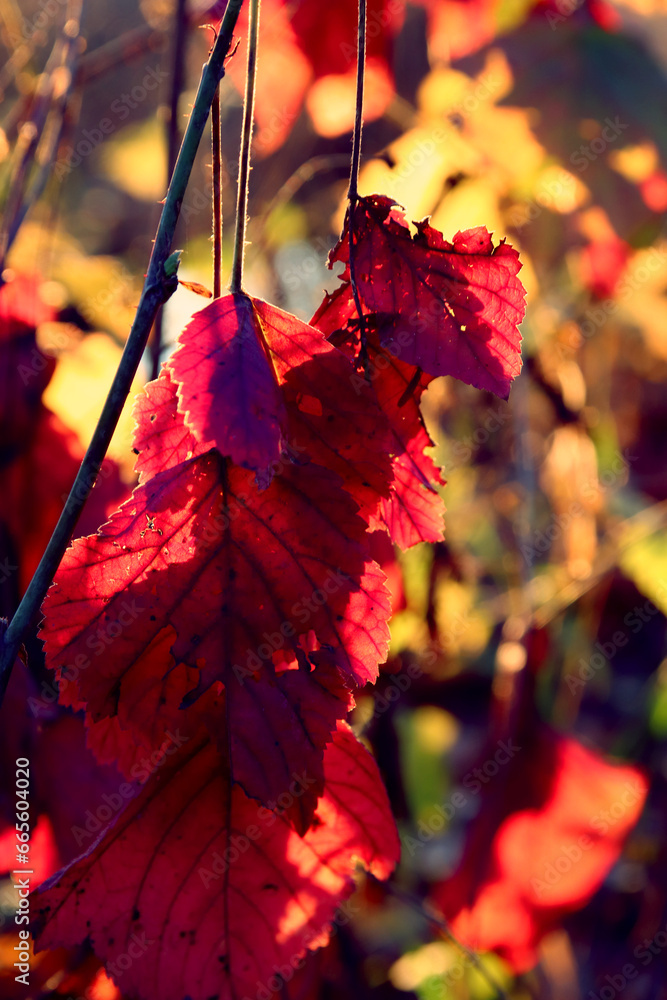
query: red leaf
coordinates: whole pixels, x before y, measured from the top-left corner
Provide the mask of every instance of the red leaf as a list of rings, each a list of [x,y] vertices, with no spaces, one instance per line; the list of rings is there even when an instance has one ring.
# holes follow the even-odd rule
[[[433,445],[422,420],[419,404],[422,393],[433,379],[413,365],[406,364],[380,346],[376,334],[370,331],[366,334],[371,387],[379,408],[387,419],[390,430],[389,448],[393,456],[391,490],[388,497],[380,497],[369,519],[370,530],[386,530],[395,543],[404,549],[423,541],[438,541],[443,539],[444,504],[435,486],[444,484],[440,472],[424,449]],[[359,352],[359,334],[354,301],[342,285],[333,295],[327,295],[311,321],[352,358]],[[365,377],[358,374],[356,383],[365,385]]]
[[[312,63],[316,77],[345,74],[356,67],[357,29],[358,9],[355,0],[341,0],[337,4],[323,7],[314,0],[300,0],[295,7],[292,23],[302,48]],[[369,0],[367,7],[367,57],[389,62],[392,54],[391,36],[399,30],[403,23],[404,13],[402,5],[388,0]]]
[[[149,429],[149,447],[160,457],[164,446],[183,459],[190,451],[195,455],[214,446],[237,463],[258,471],[258,481],[262,487],[287,463],[311,460],[338,473],[365,513],[375,510],[379,496],[388,497],[391,473],[389,429],[367,385],[359,383],[351,363],[327,341],[320,331],[264,301],[239,295],[219,298],[197,314],[181,337],[181,345],[166,368],[178,385],[179,407],[198,445],[182,438],[163,388],[156,414],[157,428]],[[137,467],[145,474],[148,460],[143,458]],[[135,412],[139,420],[144,415],[145,403]],[[164,440],[163,426],[171,429]]]
[[[357,375],[350,361],[326,340],[321,331],[260,300],[253,300],[264,331],[275,370],[282,387],[289,415],[290,449],[303,461],[305,456],[340,475],[345,488],[359,504],[363,516],[376,509],[379,497],[388,497],[391,477],[391,461],[389,455],[392,445],[389,426],[378,406],[372,391]]]
[[[41,399],[55,368],[55,358],[43,354],[37,346],[36,327],[55,319],[55,311],[40,298],[40,282],[36,276],[20,275],[0,284],[0,562],[6,569],[0,576],[0,614],[12,612],[33,575],[59,517],[84,453],[77,436],[41,403]],[[104,463],[101,476],[105,485],[96,489],[91,500],[95,525],[105,518],[108,502],[114,507],[127,493],[120,481],[115,463],[108,459]],[[83,520],[90,514],[87,507]]]
[[[387,579],[387,586],[391,595],[392,616],[408,607],[404,587],[402,569],[396,557],[394,547],[385,531],[373,531],[369,537],[371,553],[382,569]]]
[[[638,767],[613,765],[577,742],[542,729],[535,746],[522,748],[510,764],[505,787],[524,798],[521,808],[508,808],[499,826],[495,817],[490,828],[495,830],[490,851],[483,831],[471,844],[460,870],[434,893],[457,936],[476,950],[497,950],[518,973],[531,967],[537,962],[537,946],[543,936],[560,924],[564,915],[582,907],[597,890],[621,852],[624,841],[641,814],[647,791],[647,781]],[[489,817],[481,813],[479,823],[489,829]]]
[[[631,247],[623,240],[619,238],[612,232],[600,238],[591,240],[581,251],[580,260],[582,282],[595,298],[602,300],[612,298],[627,267],[631,254]]]
[[[39,907],[37,936],[40,948],[77,943],[88,937],[96,953],[106,961],[107,969],[125,994],[147,999],[176,1000],[254,996],[259,984],[274,980],[281,967],[298,968],[306,951],[325,943],[332,931],[336,908],[353,891],[352,869],[359,860],[378,877],[387,877],[398,859],[399,845],[388,802],[375,763],[344,725],[325,752],[326,785],[313,828],[301,839],[279,815],[259,807],[236,788],[230,790],[219,754],[207,739],[192,740],[164,765],[95,846],[38,893],[32,904]]]
[[[85,707],[94,723],[111,715],[141,746],[159,747],[169,727],[184,724],[184,707],[217,682],[224,683],[230,728],[233,779],[260,800],[275,799],[290,775],[306,767],[320,789],[322,748],[337,720],[347,712],[350,700],[332,665],[312,671],[306,649],[329,648],[336,666],[356,685],[375,679],[388,645],[389,597],[381,570],[369,558],[364,525],[336,476],[317,466],[289,467],[259,494],[248,471],[228,466],[214,451],[158,473],[148,480],[96,535],[76,541],[66,555],[44,603],[47,665],[73,679],[64,694],[64,703]],[[207,701],[200,707],[223,747],[227,740],[219,712]],[[316,646],[305,645],[312,634]]]
[[[258,61],[256,88],[256,108],[257,130],[252,144],[258,154],[267,155],[276,149],[285,141],[300,113],[306,91],[312,76],[312,67],[306,53],[302,51],[289,17],[290,12],[283,0],[265,0],[262,6],[259,33],[259,46],[266,57]],[[236,30],[242,41],[238,51],[228,63],[227,73],[239,91],[243,94],[247,61],[248,5],[243,3]],[[222,17],[227,0],[216,0],[212,10],[203,10],[200,17],[209,22],[213,16]]]
[[[373,382],[379,405],[388,418],[393,438],[393,481],[390,498],[380,500],[378,515],[378,527],[384,527],[394,542],[404,550],[420,542],[432,542],[443,540],[444,503],[435,486],[444,484],[440,471],[424,450],[434,445],[425,428],[419,406],[421,394],[431,381],[430,377],[399,360],[377,346],[371,347],[369,342],[370,364],[376,368],[382,363]]]
[[[416,0],[427,9],[429,53],[434,62],[450,62],[477,50],[492,40],[497,31],[497,7],[501,6],[497,0],[439,0]]]
[[[135,470],[139,475],[139,482],[143,483],[156,474],[204,453],[206,449],[200,446],[191,431],[186,427],[183,416],[177,408],[176,384],[168,368],[163,368],[159,378],[148,383],[135,399],[133,412],[137,425],[134,436],[134,450],[137,455]]]
[[[524,289],[517,275],[521,266],[517,252],[503,241],[495,248],[484,226],[458,233],[451,244],[425,221],[415,223],[417,233],[413,236],[401,208],[386,196],[374,195],[360,199],[354,213],[356,279],[365,312],[372,315],[383,345],[403,361],[419,367],[432,376],[451,375],[481,389],[485,389],[507,399],[511,381],[521,369],[519,323],[524,318]],[[329,262],[344,261],[343,290],[335,305],[344,319],[348,317],[350,300],[348,219],[340,241],[330,255]]]
[[[232,294],[216,299],[195,315],[179,338],[179,347],[167,365],[178,385],[179,408],[185,415],[186,424],[204,450],[216,447],[222,455],[231,457],[233,463],[262,472],[279,457],[284,446],[286,415],[259,321],[251,299],[243,294]]]
[[[52,875],[59,866],[60,862],[51,824],[47,815],[42,813],[37,819],[36,825],[31,828],[30,835],[30,861],[31,873],[30,884],[36,886]],[[17,827],[13,824],[3,829],[0,835],[0,874],[6,876],[17,868]],[[33,825],[36,819],[33,812]]]
[[[12,586],[17,582],[13,571],[17,570],[18,590],[22,593],[27,586],[43,554],[66,501],[84,453],[77,436],[63,424],[56,415],[40,405],[33,418],[33,425],[22,441],[22,449],[9,464],[0,469],[0,560],[5,559],[4,565],[12,569],[12,574],[5,581]],[[98,482],[82,515],[78,528],[91,530],[107,516],[129,492],[119,478],[117,466],[111,459],[105,459]],[[13,612],[16,601],[10,599],[9,606]]]
[[[54,358],[44,355],[37,346],[36,326],[56,318],[53,310],[42,302],[39,296],[39,282],[35,277],[18,276],[13,280],[0,285],[0,458],[4,461],[13,456],[14,450],[23,446],[41,412],[41,396],[52,376],[55,366]]]
[[[46,680],[39,686],[25,665],[17,660],[11,675],[3,704],[3,724],[0,728],[0,773],[5,778],[0,784],[0,829],[7,823],[12,837],[2,837],[5,863],[11,871],[15,868],[17,807],[16,786],[16,760],[25,757],[30,761],[30,822],[39,824],[31,833],[30,861],[36,877],[45,878],[81,853],[81,844],[92,839],[84,829],[82,839],[79,833],[93,810],[101,806],[106,810],[105,821],[109,818],[107,793],[115,794],[118,788],[118,776],[115,769],[101,767],[85,746],[85,729],[83,719],[55,705],[56,690]],[[0,620],[0,638],[4,625]]]
[[[306,105],[316,130],[322,135],[333,137],[353,129],[355,108],[356,42],[358,12],[356,0],[341,0],[334,4],[321,5],[314,0],[302,0],[297,4],[292,23],[300,46],[312,64],[314,79],[306,95]],[[393,39],[403,25],[404,5],[391,0],[369,0],[367,7],[366,80],[364,115],[365,121],[372,121],[383,115],[394,95],[393,54]]]
[[[40,324],[55,320],[55,313],[52,307],[46,304],[41,297],[39,291],[40,281],[36,275],[18,275],[0,283],[0,340],[10,340],[21,333],[33,332]]]
[[[304,99],[316,130],[324,135],[335,136],[351,130],[354,124],[357,12],[355,0],[340,0],[335,4],[322,5],[315,0],[299,0],[296,4],[285,0],[264,0],[259,29],[259,45],[264,55],[257,68],[256,101],[258,130],[254,142],[257,152],[265,155],[273,151],[285,141],[301,110]],[[393,57],[393,39],[403,23],[404,5],[393,0],[369,0],[368,13],[365,120],[371,121],[384,113],[394,94]],[[238,22],[238,32],[242,40],[238,53],[228,64],[228,74],[242,93],[246,66],[247,9],[244,4]],[[196,0],[194,6],[199,21],[222,17],[226,4],[220,0]]]

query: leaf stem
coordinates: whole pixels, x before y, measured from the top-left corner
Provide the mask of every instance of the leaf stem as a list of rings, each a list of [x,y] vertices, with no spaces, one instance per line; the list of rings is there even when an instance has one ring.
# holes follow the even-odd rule
[[[353,135],[353,144],[348,197],[352,211],[358,198],[358,178],[360,162],[363,118],[364,82],[365,70],[367,4],[365,0],[359,0],[357,47],[357,66],[355,119]]]
[[[350,282],[357,312],[359,317],[361,346],[359,359],[369,380],[370,376],[365,321],[357,281],[354,248],[354,218],[358,197],[358,179],[360,162],[363,119],[364,80],[365,72],[367,4],[366,0],[359,0],[357,53],[356,103],[350,178],[348,193],[348,222]]]
[[[181,133],[178,113],[180,97],[184,81],[186,47],[188,31],[186,0],[178,0],[173,17],[173,25],[174,37],[172,55],[169,103],[169,115],[166,133],[167,143],[167,177],[172,176],[181,142]],[[151,345],[152,369],[152,379],[156,379],[159,374],[163,340],[164,311],[160,306],[154,325],[154,334]]]
[[[250,154],[253,124],[259,18],[260,0],[250,0],[250,15],[248,41],[248,53],[242,134],[238,188],[236,223],[231,280],[230,285],[231,292],[240,292],[242,288],[243,268],[247,219],[248,187],[250,168]]]
[[[222,230],[223,224],[222,201],[222,171],[220,94],[218,88],[213,101],[211,119],[212,141],[212,167],[213,231],[213,292],[214,298],[219,298],[222,293],[222,265],[223,261],[222,246]]]
[[[158,307],[175,291],[176,280],[166,278],[164,265],[169,255],[176,226],[198,147],[206,125],[215,92],[224,73],[224,65],[243,0],[229,0],[218,38],[204,68],[190,118],[169,187],[160,219],[137,312],[117,371],[93,436],[61,515],[37,569],[4,635],[0,652],[0,701],[4,694],[15,658],[24,634],[39,607],[61,561],[83,506],[92,489],[116,426],[146,345]]]

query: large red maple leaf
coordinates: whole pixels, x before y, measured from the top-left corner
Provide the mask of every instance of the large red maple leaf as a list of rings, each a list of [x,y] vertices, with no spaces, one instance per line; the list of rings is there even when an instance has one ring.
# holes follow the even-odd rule
[[[165,375],[153,385],[135,411],[140,421],[135,439],[143,481],[130,498],[95,535],[76,541],[66,554],[43,606],[46,617],[42,632],[48,665],[62,678],[61,701],[86,710],[91,723],[117,717],[120,728],[135,737],[137,749],[161,746],[169,728],[185,723],[184,710],[210,688],[224,689],[223,710],[206,701],[206,720],[224,748],[230,739],[232,777],[250,794],[265,802],[275,800],[292,774],[306,768],[314,786],[305,801],[312,808],[321,786],[321,752],[337,720],[345,715],[351,702],[343,680],[353,686],[374,680],[387,651],[390,602],[382,571],[370,558],[364,522],[335,474],[312,463],[287,466],[259,493],[251,472],[231,465],[214,449],[200,455],[177,410],[174,383]],[[158,472],[157,444],[163,445],[167,466]],[[302,828],[308,812],[300,807],[296,821]],[[230,719],[227,730],[219,712]]]
[[[525,313],[525,291],[517,275],[521,266],[517,251],[503,241],[495,248],[485,227],[458,232],[450,243],[425,220],[413,223],[417,232],[413,235],[401,207],[384,195],[372,195],[359,199],[353,217],[355,277],[364,312],[370,315],[384,347],[405,362],[419,367],[432,376],[450,375],[507,399],[511,382],[521,369],[519,324]],[[340,260],[346,265],[338,292],[328,306],[339,311],[341,327],[349,320],[353,296],[349,264],[349,215],[341,238],[329,256],[329,266]]]
[[[345,725],[340,726],[325,754],[326,784],[312,828],[301,838],[282,816],[260,807],[230,783],[222,757],[204,733],[192,738],[162,767],[88,852],[40,890],[32,905],[38,910],[36,933],[39,948],[78,943],[87,937],[123,993],[145,999],[178,1000],[254,996],[261,985],[280,981],[281,969],[287,969],[289,979],[308,950],[326,943],[335,928],[337,907],[352,893],[354,864],[360,862],[377,876],[387,878],[399,857],[399,843],[387,797],[374,761]]]

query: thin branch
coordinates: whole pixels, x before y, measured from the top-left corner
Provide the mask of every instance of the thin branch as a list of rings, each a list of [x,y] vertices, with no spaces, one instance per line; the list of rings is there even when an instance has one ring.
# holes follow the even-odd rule
[[[365,320],[356,278],[356,267],[354,241],[354,218],[358,197],[358,179],[360,162],[363,115],[364,84],[366,49],[366,31],[367,9],[366,0],[359,0],[357,59],[356,102],[350,179],[348,193],[348,221],[350,282],[360,325],[360,340],[361,346],[359,359],[368,378],[370,377],[368,357]]]
[[[250,18],[248,40],[248,54],[242,135],[238,189],[236,223],[232,269],[230,288],[232,292],[240,292],[242,288],[243,269],[247,220],[248,188],[250,165],[250,154],[254,113],[254,104],[260,0],[250,0]]]
[[[218,90],[215,95],[212,107],[211,121],[212,139],[212,200],[213,222],[213,298],[219,298],[222,293],[222,236],[223,224],[222,201],[222,172],[220,95]]]
[[[229,0],[218,39],[204,68],[194,105],[164,204],[138,308],[122,358],[98,423],[60,518],[38,567],[3,638],[0,660],[0,697],[4,695],[14,661],[24,634],[37,611],[64,555],[84,503],[91,491],[115,429],[143,353],[158,308],[173,293],[178,279],[167,277],[165,269],[181,207],[196,155],[207,121],[214,95],[224,71],[224,65],[243,0]]]
[[[359,0],[357,56],[356,99],[352,155],[348,197],[350,205],[350,211],[353,211],[358,199],[358,179],[360,162],[363,119],[364,84],[365,70],[366,46],[366,21],[367,17],[366,0]]]

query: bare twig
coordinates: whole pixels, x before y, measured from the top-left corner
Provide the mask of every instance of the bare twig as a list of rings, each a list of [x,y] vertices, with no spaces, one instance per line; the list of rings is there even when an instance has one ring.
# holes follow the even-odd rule
[[[216,299],[222,294],[222,229],[223,225],[222,206],[222,172],[220,96],[218,91],[215,96],[212,108],[211,120],[212,140],[212,202],[213,224],[213,294]]]
[[[240,292],[242,288],[243,269],[247,220],[248,190],[250,167],[250,155],[253,125],[258,33],[260,0],[250,0],[250,18],[248,38],[248,54],[242,135],[238,189],[235,237],[230,288],[232,292]]]
[[[358,197],[358,180],[361,150],[361,139],[363,120],[363,107],[366,43],[366,23],[367,17],[366,0],[359,0],[356,96],[355,118],[350,178],[348,193],[349,204],[348,209],[349,261],[350,282],[359,320],[360,338],[360,361],[369,380],[370,375],[368,358],[365,321],[356,278],[356,268],[354,238],[354,218]]]

